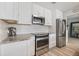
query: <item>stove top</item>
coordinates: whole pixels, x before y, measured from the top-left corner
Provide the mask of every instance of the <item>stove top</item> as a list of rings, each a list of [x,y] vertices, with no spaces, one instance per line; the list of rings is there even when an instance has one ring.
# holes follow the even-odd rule
[[[45,35],[50,33],[33,33],[31,34],[38,35]]]

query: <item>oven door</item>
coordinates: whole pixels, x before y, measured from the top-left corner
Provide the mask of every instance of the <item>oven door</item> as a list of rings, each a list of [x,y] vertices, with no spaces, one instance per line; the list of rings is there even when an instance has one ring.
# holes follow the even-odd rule
[[[38,50],[42,49],[46,47],[48,47],[49,42],[48,44],[49,41],[48,39],[50,39],[48,37],[44,38],[38,38],[36,41],[36,50]]]
[[[48,49],[49,43],[47,42],[49,42],[48,38],[39,38],[38,40],[37,38],[36,45],[36,55],[39,56],[45,53],[50,49]]]

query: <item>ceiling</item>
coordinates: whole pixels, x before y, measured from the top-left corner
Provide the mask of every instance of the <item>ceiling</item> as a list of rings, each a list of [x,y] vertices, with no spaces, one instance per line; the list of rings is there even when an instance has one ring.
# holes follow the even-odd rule
[[[66,11],[71,9],[78,5],[79,5],[79,2],[56,2],[56,8],[62,11]]]
[[[69,15],[68,19],[79,19],[79,14],[75,14],[70,16]]]

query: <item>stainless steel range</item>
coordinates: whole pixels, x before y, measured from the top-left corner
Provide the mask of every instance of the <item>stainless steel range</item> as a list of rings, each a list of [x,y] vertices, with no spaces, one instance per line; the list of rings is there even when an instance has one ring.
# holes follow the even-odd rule
[[[36,34],[35,37],[35,55],[38,56],[43,54],[49,50],[48,46],[49,48],[49,34],[47,33],[43,33],[45,34]]]

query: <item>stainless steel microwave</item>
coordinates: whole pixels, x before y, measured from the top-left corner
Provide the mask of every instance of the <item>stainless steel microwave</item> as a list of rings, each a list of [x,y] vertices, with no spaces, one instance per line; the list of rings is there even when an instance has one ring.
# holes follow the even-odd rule
[[[45,23],[45,18],[44,17],[40,17],[32,16],[32,24],[40,25],[44,25]]]

